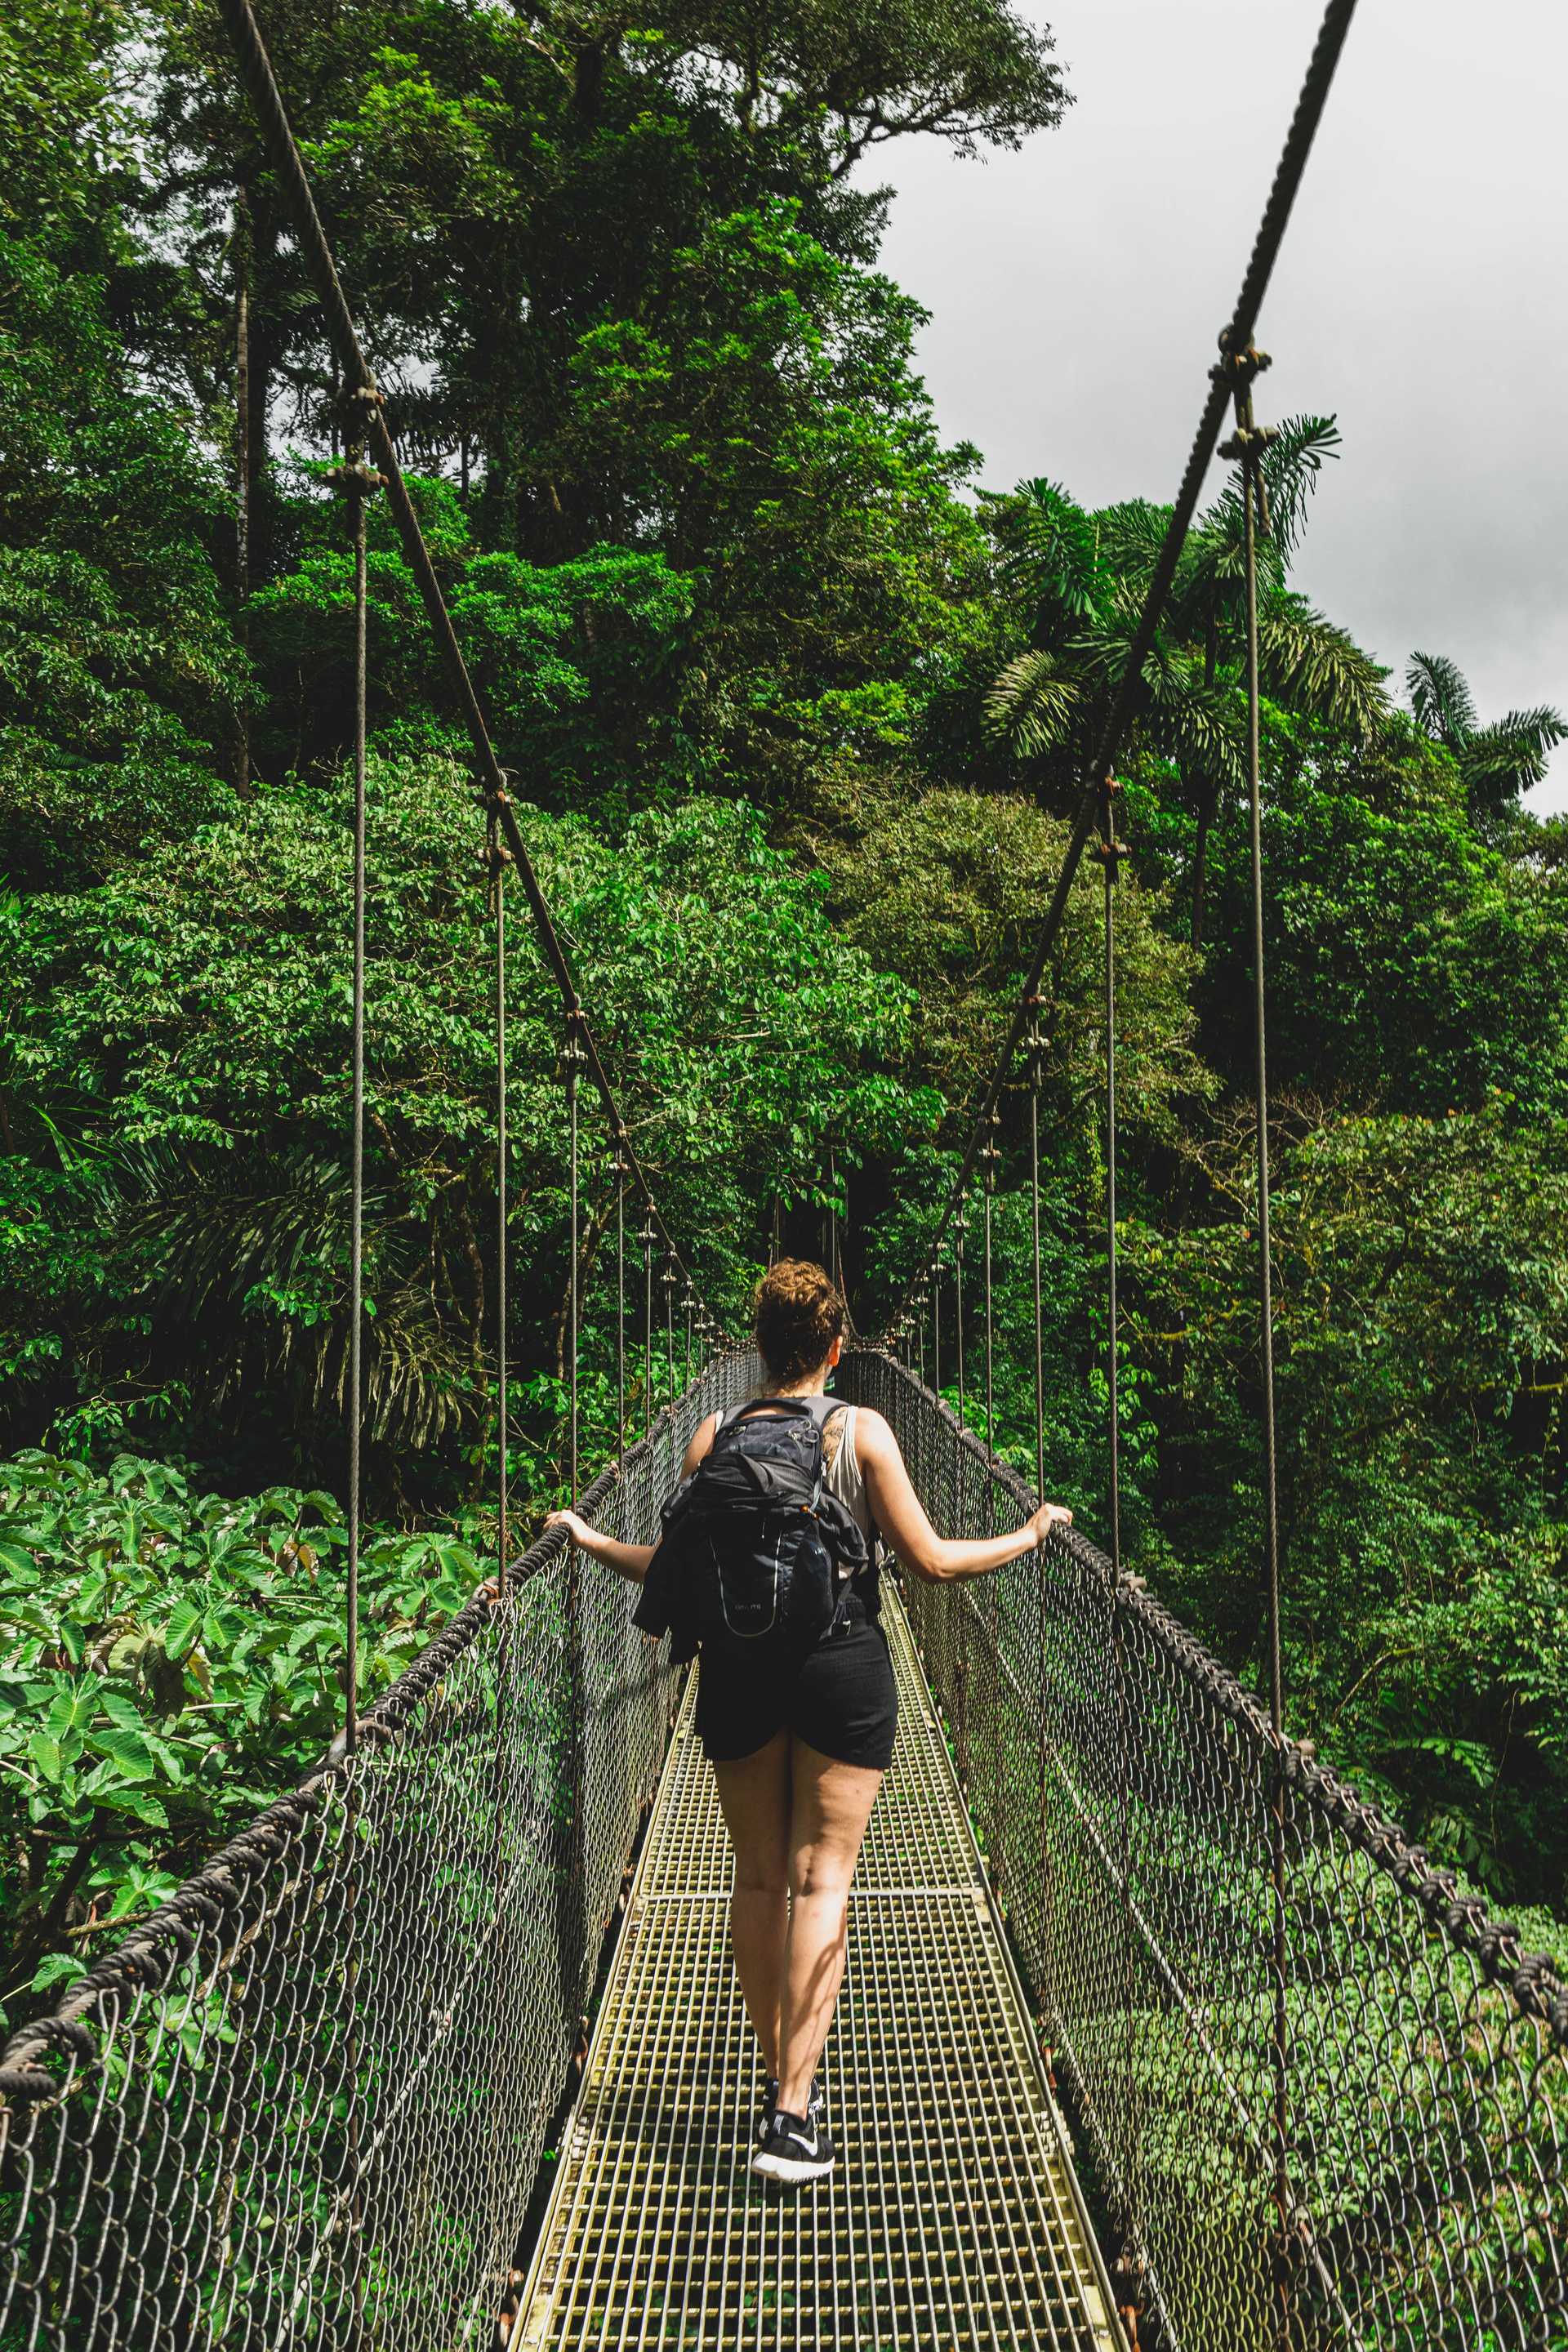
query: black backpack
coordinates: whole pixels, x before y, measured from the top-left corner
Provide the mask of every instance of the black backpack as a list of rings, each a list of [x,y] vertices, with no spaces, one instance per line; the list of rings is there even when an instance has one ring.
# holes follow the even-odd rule
[[[837,1622],[853,1578],[870,1558],[866,1538],[851,1511],[826,1488],[822,1423],[842,1404],[825,1398],[767,1398],[755,1401],[721,1423],[709,1454],[663,1506],[661,1534],[633,1621],[649,1633],[674,1633],[673,1660],[689,1658],[700,1643],[807,1650]]]

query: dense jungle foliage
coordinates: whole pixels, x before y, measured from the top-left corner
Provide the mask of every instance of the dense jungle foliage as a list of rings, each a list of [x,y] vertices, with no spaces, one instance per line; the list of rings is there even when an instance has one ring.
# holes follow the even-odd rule
[[[913,361],[919,310],[878,268],[877,149],[938,136],[963,152],[1048,132],[1068,100],[1047,38],[999,0],[669,6],[635,17],[490,0],[268,0],[264,20],[522,822],[668,1222],[706,1290],[735,1321],[772,1234],[816,1250],[829,1204],[863,1328],[902,1284],[952,1169],[1057,868],[1079,765],[1117,676],[1165,514],[1138,501],[1090,513],[1043,472],[1006,493],[981,488],[979,452],[943,447]],[[345,423],[329,353],[215,17],[165,0],[16,0],[0,28],[0,2000],[16,2014],[318,1751],[342,1706],[351,569],[330,472]],[[1568,860],[1529,789],[1564,726],[1555,711],[1476,712],[1459,665],[1436,653],[1394,679],[1310,603],[1309,518],[1331,495],[1331,416],[1290,420],[1273,451],[1262,648],[1288,1686],[1294,1722],[1506,1904],[1568,1907]],[[1232,1664],[1261,1667],[1239,509],[1223,490],[1194,530],[1123,763],[1130,858],[1120,908],[1126,1538],[1136,1560]],[[372,511],[368,1277],[368,1686],[379,1686],[472,1582],[497,1477],[492,940],[463,742],[385,512]],[[1106,1465],[1099,883],[1086,875],[1048,978],[1043,1121],[1047,1454],[1052,1487],[1100,1531]],[[557,1491],[567,1269],[561,1043],[552,992],[513,921],[510,1343],[524,1416],[510,1466],[521,1502]],[[1008,1097],[996,1203],[996,1442],[1033,1464],[1029,1201],[1021,1184],[1026,1101]],[[614,1194],[602,1130],[586,1122],[584,1393],[594,1449],[614,1444]]]

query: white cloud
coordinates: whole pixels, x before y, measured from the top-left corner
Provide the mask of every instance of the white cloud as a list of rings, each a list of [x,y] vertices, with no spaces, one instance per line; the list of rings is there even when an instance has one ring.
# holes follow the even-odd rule
[[[1259,387],[1259,413],[1337,412],[1346,449],[1321,491],[1297,581],[1397,673],[1415,647],[1448,654],[1467,671],[1484,719],[1521,703],[1568,703],[1568,154],[1560,112],[1568,74],[1568,10],[1556,0],[1363,0],[1258,332],[1277,363]],[[1077,100],[1063,126],[1016,155],[965,164],[930,142],[890,152],[897,189],[884,265],[934,313],[921,349],[944,433],[979,443],[991,485],[1048,472],[1090,503],[1134,494],[1170,499],[1184,465],[1219,328],[1228,315],[1321,14],[1319,0],[1058,0],[1046,14]],[[1568,752],[1536,803],[1568,806]]]

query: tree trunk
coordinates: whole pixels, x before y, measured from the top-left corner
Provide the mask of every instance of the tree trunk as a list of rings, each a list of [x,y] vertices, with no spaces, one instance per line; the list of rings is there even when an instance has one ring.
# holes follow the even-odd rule
[[[59,1941],[67,1923],[70,1904],[100,1847],[97,1832],[89,1832],[80,1842],[47,1901],[40,1896],[31,1904],[21,1906],[6,1957],[6,1972],[25,1982],[30,1979],[39,1965]]]

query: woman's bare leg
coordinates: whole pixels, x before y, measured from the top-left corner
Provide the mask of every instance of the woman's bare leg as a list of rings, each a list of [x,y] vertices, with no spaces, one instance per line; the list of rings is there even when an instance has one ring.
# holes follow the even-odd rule
[[[782,1990],[779,2108],[788,2115],[805,2116],[815,2069],[826,2039],[844,1969],[847,1895],[867,1824],[883,1777],[882,1771],[854,1767],[830,1759],[795,1737],[791,1750],[792,1806],[787,1871],[791,1900]]]
[[[785,1944],[789,1916],[789,1866],[791,1812],[791,1734],[784,1729],[752,1756],[713,1765],[720,1800],[734,1853],[735,1874],[731,1904],[731,1928],[736,1968],[768,2075],[779,2074],[780,2031]]]

